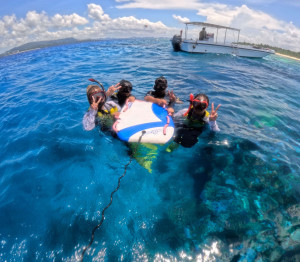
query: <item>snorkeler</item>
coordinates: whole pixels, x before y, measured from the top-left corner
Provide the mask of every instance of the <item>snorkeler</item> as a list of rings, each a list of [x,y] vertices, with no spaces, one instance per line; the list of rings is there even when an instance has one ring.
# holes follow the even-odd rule
[[[174,112],[173,106],[176,101],[176,97],[172,90],[167,93],[166,90],[168,86],[166,77],[161,76],[155,80],[154,91],[149,91],[144,98],[145,100],[146,101],[151,102],[163,107],[165,106],[170,114],[173,114]],[[169,97],[169,102],[165,101],[167,96]]]
[[[89,85],[87,88],[87,98],[89,102],[90,106],[89,110],[86,113],[83,118],[83,125],[85,130],[89,131],[95,128],[96,125],[100,124],[102,130],[110,129],[114,122],[116,117],[118,117],[121,108],[125,103],[128,97],[132,102],[134,99],[134,97],[130,95],[131,89],[132,91],[132,86],[130,82],[125,80],[121,80],[120,82],[115,85],[109,87],[106,93],[102,84],[95,80],[91,79],[91,81],[96,82],[102,87],[95,85]],[[115,95],[114,93],[118,90],[119,90]]]
[[[127,98],[129,102],[133,102],[135,99],[135,98],[131,93],[132,89],[132,85],[131,82],[123,79],[119,83],[120,87],[117,89],[118,91],[117,93],[113,93],[116,91],[112,89],[112,93],[108,90],[110,97],[110,99],[116,102],[121,107],[123,107],[125,105]]]
[[[173,115],[176,128],[176,133],[174,141],[184,147],[191,147],[198,142],[198,137],[202,132],[206,124],[209,124],[210,130],[213,131],[220,131],[216,121],[218,116],[218,110],[221,105],[218,105],[216,109],[214,107],[214,103],[212,103],[211,110],[211,114],[206,110],[209,105],[209,98],[204,94],[198,94],[194,97],[191,93],[190,98],[190,104],[188,109],[183,109],[179,111]]]

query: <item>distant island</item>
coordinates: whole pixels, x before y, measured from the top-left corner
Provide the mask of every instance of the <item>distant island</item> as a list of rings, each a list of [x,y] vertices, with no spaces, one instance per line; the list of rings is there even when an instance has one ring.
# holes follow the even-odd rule
[[[54,46],[58,46],[63,45],[80,43],[89,42],[95,42],[100,41],[105,39],[90,39],[80,40],[73,38],[65,38],[63,39],[54,40],[42,41],[30,42],[17,47],[15,47],[1,54],[0,53],[0,57],[17,54],[20,53],[37,49],[39,49]],[[104,40],[117,39],[115,38],[107,38]],[[131,37],[135,39],[138,37]],[[151,37],[145,37],[148,38],[153,38]]]
[[[54,46],[55,46],[78,43],[96,41],[100,41],[98,40],[93,39],[80,40],[73,38],[63,38],[65,39],[54,40],[44,41],[40,41],[27,43],[17,47],[11,49],[1,54],[0,53],[0,57],[16,54],[27,51]]]
[[[249,45],[253,46],[257,48],[266,48],[273,49],[276,53],[277,54],[292,58],[296,58],[298,61],[300,58],[300,52],[296,52],[289,50],[284,49],[282,48],[271,46],[264,44],[256,44],[244,42],[238,42],[238,44],[245,45]]]

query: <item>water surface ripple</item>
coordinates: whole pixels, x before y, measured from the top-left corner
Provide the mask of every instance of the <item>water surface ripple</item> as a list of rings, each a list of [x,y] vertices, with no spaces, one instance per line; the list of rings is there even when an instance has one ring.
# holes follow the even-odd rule
[[[190,93],[205,92],[214,104],[221,104],[218,121],[221,132],[214,134],[204,131],[195,146],[189,149],[180,147],[170,153],[159,147],[153,161],[151,174],[134,160],[130,166],[112,205],[107,211],[103,226],[96,232],[95,240],[84,261],[296,261],[300,247],[300,204],[299,162],[300,150],[300,105],[300,63],[273,55],[262,59],[250,59],[231,56],[203,55],[173,52],[169,40],[145,39],[112,40],[61,46],[31,51],[0,59],[0,139],[2,147],[0,154],[0,261],[76,261],[84,246],[89,242],[91,231],[101,218],[101,210],[107,205],[111,191],[116,187],[118,177],[124,172],[124,166],[129,160],[128,149],[125,144],[98,130],[84,131],[81,122],[88,105],[85,92],[89,77],[102,82],[106,88],[122,79],[130,80],[133,84],[133,94],[141,100],[152,87],[155,79],[163,74],[168,80],[169,87],[185,102],[181,105],[176,105],[176,110],[189,106],[187,100]]]

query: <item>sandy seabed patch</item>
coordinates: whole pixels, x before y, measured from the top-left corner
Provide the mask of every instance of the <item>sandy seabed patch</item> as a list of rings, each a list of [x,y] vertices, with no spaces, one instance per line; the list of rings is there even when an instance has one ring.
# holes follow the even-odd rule
[[[279,53],[274,53],[277,55],[288,58],[300,61],[300,59],[295,57],[290,56]]]

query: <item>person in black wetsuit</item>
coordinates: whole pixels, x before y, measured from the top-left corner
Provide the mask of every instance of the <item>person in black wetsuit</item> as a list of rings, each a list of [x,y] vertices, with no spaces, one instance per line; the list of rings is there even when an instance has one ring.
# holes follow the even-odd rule
[[[103,85],[97,81],[93,80],[98,83],[102,88],[96,85],[89,85],[87,88],[87,96],[90,107],[86,113],[83,118],[83,125],[84,129],[88,131],[94,129],[98,125],[100,125],[102,130],[109,130],[120,113],[121,109],[124,105],[127,99],[131,102],[135,101],[135,97],[131,95],[132,88],[132,84],[126,80],[122,80],[115,85],[109,87],[107,91],[105,91]]]
[[[183,109],[174,114],[175,130],[175,137],[174,142],[188,148],[194,146],[198,141],[198,137],[202,132],[204,127],[209,123],[210,130],[215,131],[220,131],[216,121],[218,115],[217,111],[221,105],[218,105],[216,109],[214,109],[214,103],[212,103],[211,112],[210,114],[206,109],[207,109],[209,105],[209,98],[204,94],[198,94],[194,97],[191,93],[190,98],[190,105],[188,109]]]
[[[132,85],[130,81],[122,79],[119,83],[120,87],[116,93],[112,94],[110,98],[115,102],[122,108],[125,104],[126,100],[129,99],[129,102],[133,102],[135,99],[136,98],[132,95],[131,94],[132,89]]]
[[[174,112],[173,106],[176,101],[176,97],[173,92],[174,91],[169,92],[171,91],[166,92],[167,86],[168,88],[167,80],[165,77],[161,76],[162,77],[158,77],[155,81],[154,88],[153,86],[154,91],[149,91],[144,98],[145,100],[146,101],[154,103],[162,107],[167,107],[168,113],[173,114]],[[166,98],[169,98],[169,102],[167,102]]]

